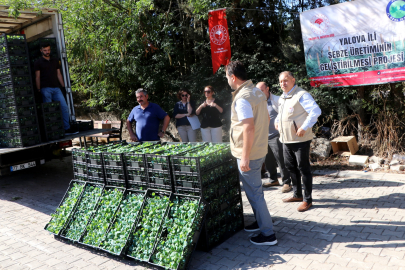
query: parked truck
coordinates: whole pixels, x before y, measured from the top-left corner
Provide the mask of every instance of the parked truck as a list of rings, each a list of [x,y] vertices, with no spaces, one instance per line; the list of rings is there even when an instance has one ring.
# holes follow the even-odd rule
[[[21,34],[25,35],[27,44],[39,44],[40,40],[44,38],[54,40],[54,56],[60,59],[61,71],[64,80],[65,88],[63,92],[69,109],[69,120],[72,125],[76,125],[76,119],[71,87],[71,83],[69,73],[63,28],[62,15],[55,9],[43,9],[39,12],[38,10],[23,10],[17,18],[9,16],[9,6],[0,6],[0,34],[16,35]],[[72,146],[72,139],[98,133],[105,130],[95,129],[82,131],[77,134],[66,136],[62,139],[54,140],[37,144],[29,147],[9,148],[0,148],[0,176],[11,172],[38,166],[59,155],[61,149]],[[30,59],[31,62],[35,59]],[[34,78],[31,82],[34,83]]]

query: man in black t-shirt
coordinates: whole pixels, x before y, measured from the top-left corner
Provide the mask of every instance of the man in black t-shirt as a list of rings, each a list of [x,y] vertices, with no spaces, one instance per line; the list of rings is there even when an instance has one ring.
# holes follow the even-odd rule
[[[42,57],[37,60],[34,64],[35,75],[36,79],[36,86],[39,91],[42,95],[43,101],[45,103],[55,101],[59,101],[61,108],[63,120],[63,125],[65,130],[65,134],[68,135],[79,133],[71,130],[69,120],[69,113],[65,98],[60,90],[59,85],[64,87],[64,83],[62,75],[60,71],[60,67],[59,60],[51,58],[50,55],[51,49],[49,44],[42,44],[40,49]]]

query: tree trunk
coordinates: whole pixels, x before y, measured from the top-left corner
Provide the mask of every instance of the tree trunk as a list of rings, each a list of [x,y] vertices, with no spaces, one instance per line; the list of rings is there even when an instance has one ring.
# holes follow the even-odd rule
[[[363,132],[365,121],[365,112],[364,108],[360,107],[358,112],[360,120],[358,123],[358,141],[361,142],[363,138]],[[364,100],[365,95],[365,91],[364,86],[359,86],[358,89],[358,99],[363,100]]]

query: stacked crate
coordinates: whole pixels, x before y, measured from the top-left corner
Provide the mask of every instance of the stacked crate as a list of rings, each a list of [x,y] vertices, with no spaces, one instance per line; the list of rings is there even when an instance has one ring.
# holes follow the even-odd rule
[[[65,137],[65,131],[63,125],[63,119],[61,111],[60,103],[59,101],[55,102],[43,103],[38,106],[38,112],[40,123],[42,137],[42,141],[45,142],[49,141],[58,140]]]
[[[200,248],[207,251],[224,241],[243,228],[244,223],[243,214],[243,209],[239,179],[236,161],[232,156],[230,152],[229,144],[219,144],[215,146],[215,151],[208,151],[200,156],[196,153],[200,153],[202,148],[186,152],[184,156],[175,156],[171,157],[173,173],[175,193],[182,194],[188,194],[202,197],[208,204],[205,222],[200,239],[199,244]],[[208,148],[213,146],[207,146]]]
[[[25,35],[8,35],[4,34],[0,36],[0,132],[0,147],[25,147],[41,143],[40,133],[35,105],[34,91],[32,87],[31,72],[28,55],[27,44],[25,39]]]

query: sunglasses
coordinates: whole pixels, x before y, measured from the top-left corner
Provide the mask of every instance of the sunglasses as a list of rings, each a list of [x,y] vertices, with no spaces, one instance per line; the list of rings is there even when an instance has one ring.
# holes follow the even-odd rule
[[[211,91],[203,91],[206,93],[211,93]]]
[[[180,95],[183,97],[187,97],[188,95],[187,94],[183,95],[185,94]]]

